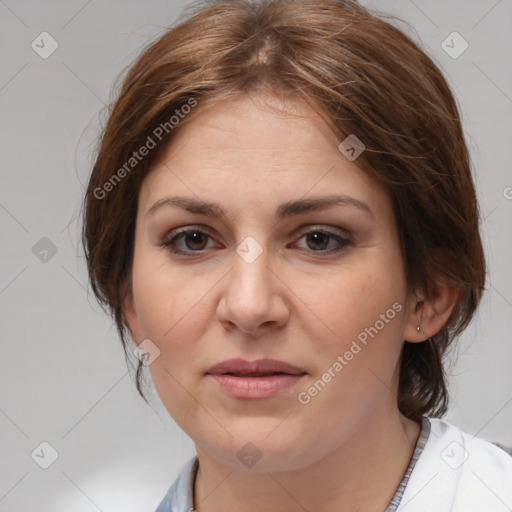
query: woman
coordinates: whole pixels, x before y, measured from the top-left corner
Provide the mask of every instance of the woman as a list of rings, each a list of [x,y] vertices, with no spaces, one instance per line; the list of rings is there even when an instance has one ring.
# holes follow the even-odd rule
[[[126,352],[140,355],[136,384],[142,396],[141,373],[148,366],[154,386],[171,416],[194,441],[197,451],[158,507],[157,512],[260,510],[275,511],[504,511],[512,509],[512,459],[498,447],[468,435],[441,419],[449,404],[442,357],[473,317],[485,286],[485,262],[479,231],[478,205],[459,114],[450,89],[437,67],[410,38],[351,0],[250,1],[215,2],[205,6],[149,46],[129,70],[107,121],[85,198],[84,243],[92,289],[114,317]]]

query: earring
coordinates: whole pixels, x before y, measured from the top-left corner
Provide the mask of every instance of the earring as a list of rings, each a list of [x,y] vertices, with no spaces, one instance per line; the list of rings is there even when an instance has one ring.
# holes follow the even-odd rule
[[[419,332],[420,330],[420,326],[417,326],[416,330]]]

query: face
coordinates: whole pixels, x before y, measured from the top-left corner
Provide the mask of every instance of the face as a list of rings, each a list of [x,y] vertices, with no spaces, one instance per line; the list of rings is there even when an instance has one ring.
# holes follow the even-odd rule
[[[169,413],[201,450],[232,466],[242,467],[241,449],[262,453],[259,470],[296,469],[314,462],[350,440],[368,424],[396,411],[396,392],[400,353],[404,338],[408,300],[398,235],[391,202],[386,192],[340,152],[338,139],[312,107],[298,100],[283,103],[266,96],[242,97],[205,108],[181,128],[155,169],[144,180],[139,197],[132,278],[133,296],[124,308],[135,342],[148,339],[161,351],[149,367],[156,390]],[[319,200],[336,196],[338,200],[322,204]],[[197,201],[217,205],[200,208]]]

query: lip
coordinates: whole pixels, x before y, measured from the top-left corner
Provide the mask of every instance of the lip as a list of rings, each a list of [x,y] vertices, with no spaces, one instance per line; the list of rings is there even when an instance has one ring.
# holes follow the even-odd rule
[[[302,369],[285,362],[271,359],[262,359],[250,362],[240,358],[226,360],[211,367],[206,374],[214,379],[223,391],[229,395],[238,398],[267,398],[279,394],[298,383],[307,373]]]
[[[292,375],[299,375],[307,373],[302,369],[282,361],[271,359],[261,359],[250,362],[240,358],[233,359],[229,359],[215,365],[206,372],[214,375],[231,373],[232,374],[238,374],[246,376],[253,374],[268,375],[274,373],[278,373]]]

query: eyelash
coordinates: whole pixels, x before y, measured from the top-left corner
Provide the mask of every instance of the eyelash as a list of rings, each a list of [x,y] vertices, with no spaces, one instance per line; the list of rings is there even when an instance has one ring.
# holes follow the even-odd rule
[[[199,250],[198,251],[190,250],[185,251],[177,248],[175,246],[176,241],[185,235],[193,233],[213,238],[206,232],[197,228],[185,228],[174,233],[174,236],[162,243],[161,246],[165,247],[172,253],[178,255],[189,256],[191,252],[199,255],[204,253],[205,249]],[[347,246],[352,245],[352,241],[335,233],[323,229],[317,228],[301,234],[300,239],[310,234],[321,234],[336,240],[341,245],[337,248],[328,250],[311,250],[311,252],[316,253],[332,255],[341,251]]]

